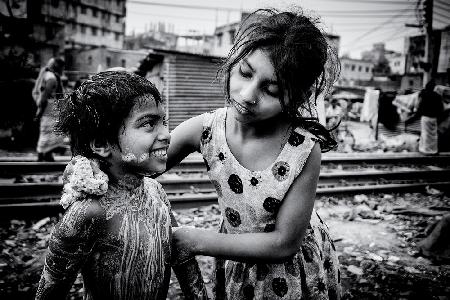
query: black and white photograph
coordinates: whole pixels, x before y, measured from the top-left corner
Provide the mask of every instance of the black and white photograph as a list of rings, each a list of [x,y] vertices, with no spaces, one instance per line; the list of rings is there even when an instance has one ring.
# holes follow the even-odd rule
[[[0,1],[0,300],[140,300],[208,300],[450,300],[450,1],[444,0],[6,0]]]

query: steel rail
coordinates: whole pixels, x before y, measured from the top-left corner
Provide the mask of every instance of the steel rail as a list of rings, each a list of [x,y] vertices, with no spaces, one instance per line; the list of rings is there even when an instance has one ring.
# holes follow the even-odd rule
[[[385,165],[392,165],[411,164],[424,165],[428,164],[435,165],[450,165],[450,153],[443,153],[431,156],[418,153],[401,153],[377,154],[373,153],[355,154],[329,154],[325,153],[322,158],[322,165],[362,166]],[[34,157],[0,157],[0,177],[15,177],[19,175],[38,174],[59,173],[63,171],[70,157],[66,156],[58,157],[56,162],[36,162]],[[203,161],[198,154],[188,157],[179,164],[170,170],[171,173],[196,173],[206,171]]]
[[[400,170],[379,171],[375,170],[365,171],[358,171],[320,172],[318,187],[329,187],[355,185],[373,185],[387,182],[394,183],[419,182],[435,182],[440,181],[445,178],[450,178],[450,169],[443,169],[439,170],[414,170],[410,171]],[[0,203],[22,201],[28,198],[47,197],[56,198],[60,197],[63,186],[62,183],[56,182],[42,183],[16,183],[0,184]],[[157,180],[161,183],[167,194],[204,193],[214,192],[214,187],[208,178],[190,178],[168,179],[163,179]]]
[[[387,192],[421,192],[427,187],[431,187],[448,190],[450,186],[450,181],[443,181],[445,182],[423,183],[397,184],[387,184],[368,186],[348,186],[329,188],[317,188],[316,196],[334,196],[342,194],[351,195],[363,193],[364,194],[373,194]],[[0,215],[3,221],[16,218],[25,219],[37,219],[46,216],[55,216],[64,211],[58,201],[47,201],[42,202],[15,203],[13,204],[0,204]],[[171,195],[169,199],[174,209],[191,208],[217,203],[217,196],[214,192],[207,194],[193,194],[177,196]]]

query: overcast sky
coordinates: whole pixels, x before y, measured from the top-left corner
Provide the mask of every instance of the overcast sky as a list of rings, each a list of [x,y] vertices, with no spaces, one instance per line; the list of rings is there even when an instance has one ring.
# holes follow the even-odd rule
[[[405,27],[405,23],[418,24],[415,9],[417,0],[296,0],[199,0],[127,0],[127,11],[126,30],[127,34],[142,32],[159,22],[165,23],[166,29],[170,29],[179,34],[188,34],[194,32],[204,34],[213,34],[215,27],[239,20],[240,11],[252,11],[258,8],[272,7],[284,9],[294,5],[302,7],[306,11],[321,18],[327,32],[340,36],[340,55],[347,53],[354,58],[359,58],[362,51],[371,49],[373,43],[384,42],[387,49],[403,52],[404,36],[421,34],[420,29]],[[447,0],[434,0],[435,4],[434,26],[441,29],[450,19],[450,5]]]

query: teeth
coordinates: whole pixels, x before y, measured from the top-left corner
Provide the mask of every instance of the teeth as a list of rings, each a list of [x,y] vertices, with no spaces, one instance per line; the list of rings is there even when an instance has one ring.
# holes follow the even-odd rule
[[[244,107],[238,103],[239,102],[234,101],[236,109],[241,113],[244,114],[248,114],[249,112],[249,110]]]
[[[155,150],[150,153],[153,156],[161,157],[165,157],[167,154],[167,150],[165,149],[157,149],[159,150]]]

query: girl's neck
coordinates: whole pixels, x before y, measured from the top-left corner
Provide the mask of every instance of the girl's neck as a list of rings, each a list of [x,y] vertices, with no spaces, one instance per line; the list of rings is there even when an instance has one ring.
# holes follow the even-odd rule
[[[284,115],[280,114],[272,118],[260,122],[248,123],[244,123],[240,122],[233,118],[227,118],[227,122],[230,122],[229,126],[226,126],[231,129],[234,134],[238,134],[244,138],[251,137],[258,138],[262,138],[279,134],[284,133],[289,130],[291,124],[288,120]]]
[[[139,174],[130,173],[126,173],[124,174],[108,174],[109,178],[109,185],[117,189],[126,190],[130,190],[130,191],[135,189],[142,184],[144,176]]]

